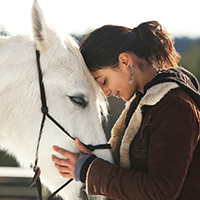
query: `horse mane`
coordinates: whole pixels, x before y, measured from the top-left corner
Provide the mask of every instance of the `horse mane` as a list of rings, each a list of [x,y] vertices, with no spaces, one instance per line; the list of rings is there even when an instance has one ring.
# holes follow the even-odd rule
[[[29,41],[30,39],[30,35],[16,35],[12,36],[6,35],[7,36],[1,35],[0,36],[0,46],[3,46],[15,43],[23,39],[25,41]]]
[[[83,58],[79,50],[79,46],[77,42],[70,36],[63,36],[64,38],[65,45],[69,48],[74,55],[82,62],[83,69],[85,74],[88,79],[90,85],[96,97],[98,105],[99,105],[100,111],[102,114],[103,118],[107,121],[108,113],[108,104],[107,100],[100,87],[95,80],[91,73],[87,67]]]

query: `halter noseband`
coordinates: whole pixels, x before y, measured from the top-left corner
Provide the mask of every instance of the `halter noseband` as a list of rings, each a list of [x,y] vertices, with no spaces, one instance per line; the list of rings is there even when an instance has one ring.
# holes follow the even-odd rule
[[[37,183],[37,188],[38,192],[39,200],[42,200],[42,193],[40,177],[40,170],[38,166],[38,155],[40,142],[44,125],[47,116],[58,128],[59,128],[69,137],[74,140],[76,139],[70,135],[53,117],[49,114],[46,99],[45,89],[44,85],[42,72],[40,62],[40,53],[37,49],[36,51],[37,65],[38,70],[39,82],[40,89],[41,105],[42,103],[41,111],[43,114],[43,116],[40,128],[38,140],[37,145],[35,160],[35,164],[34,165],[33,170],[35,173],[35,174],[32,180],[31,186],[36,183]],[[82,144],[86,147],[91,151],[93,151],[97,149],[111,149],[111,148],[110,144],[90,145]],[[50,200],[62,189],[70,183],[73,179],[69,179],[68,181],[59,188],[53,193],[49,196],[48,200]]]

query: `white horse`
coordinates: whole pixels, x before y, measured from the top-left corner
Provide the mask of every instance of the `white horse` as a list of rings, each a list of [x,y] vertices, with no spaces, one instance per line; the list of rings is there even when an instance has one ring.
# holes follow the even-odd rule
[[[100,112],[106,112],[106,102],[104,97],[97,84],[85,65],[76,43],[70,36],[61,36],[47,23],[39,6],[36,0],[35,0],[32,7],[32,22],[33,36],[25,35],[21,35],[10,37],[0,37],[0,144],[1,148],[14,155],[22,166],[27,167],[34,164],[39,132],[42,116],[36,57],[36,49],[41,52],[40,60],[43,76],[49,112],[73,137],[77,137],[86,144],[101,144],[107,142],[100,120],[101,117]],[[72,152],[79,152],[73,140],[66,135],[48,119],[46,120],[39,147],[39,158],[38,165],[41,170],[41,177],[42,183],[48,187],[53,192],[68,180],[60,176],[51,159],[51,155],[56,153],[52,149],[52,145],[57,145],[66,149]],[[84,184],[73,181],[59,193],[65,199],[95,199],[100,197],[89,197],[83,191]],[[96,155],[112,162],[112,157],[109,150],[94,150]]]

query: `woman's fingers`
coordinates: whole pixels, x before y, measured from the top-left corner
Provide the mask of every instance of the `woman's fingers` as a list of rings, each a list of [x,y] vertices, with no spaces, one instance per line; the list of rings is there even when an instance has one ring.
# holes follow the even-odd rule
[[[57,157],[54,155],[52,155],[52,159],[55,164],[55,166],[58,170],[61,175],[65,178],[74,178],[74,166],[69,159],[61,159]]]
[[[55,166],[58,170],[61,175],[65,178],[74,178],[74,173],[76,160],[78,159],[79,155],[80,154],[75,154],[68,151],[57,146],[53,146],[53,150],[65,157],[66,159],[61,158],[63,159],[56,157],[58,156],[52,155],[52,159],[55,164]]]
[[[74,174],[66,173],[59,172],[62,177],[67,178],[74,178],[72,179],[76,178],[72,175]]]
[[[53,146],[53,150],[65,157],[64,159],[62,158],[58,158],[57,156],[53,155],[52,154],[52,159],[55,164],[55,166],[58,170],[62,177],[63,176],[65,178],[76,178],[74,177],[75,165],[77,160],[79,156],[80,155],[76,153],[72,153],[66,150],[55,145]],[[76,138],[75,141],[76,146],[77,146],[82,153],[88,154],[92,154],[90,150],[89,150],[82,144],[78,138]]]
[[[76,138],[75,141],[76,146],[77,146],[82,153],[88,154],[92,154],[92,152],[83,145],[83,142],[82,144],[78,138]]]
[[[69,159],[77,159],[79,156],[79,154],[75,154],[68,151],[55,145],[53,146],[53,150],[57,152],[63,156]]]
[[[68,160],[66,159],[61,159],[57,157],[54,155],[52,155],[52,159],[55,164],[62,166],[67,166],[67,168],[70,164]]]
[[[65,157],[69,159],[73,159],[74,158],[76,159],[80,156],[77,154],[75,154],[68,151],[55,145],[53,146],[53,150],[54,150]],[[75,141],[76,146],[77,146],[82,153],[88,154],[92,154],[92,152],[84,146],[78,138],[76,138]]]

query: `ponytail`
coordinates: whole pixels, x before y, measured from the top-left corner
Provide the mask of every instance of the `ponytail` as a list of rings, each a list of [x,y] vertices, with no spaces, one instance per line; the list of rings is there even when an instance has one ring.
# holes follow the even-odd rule
[[[137,27],[133,29],[121,26],[106,25],[92,32],[83,39],[80,49],[86,64],[90,71],[94,71],[102,68],[108,66],[113,68],[118,66],[118,57],[120,53],[125,52],[131,52],[141,59],[146,60],[150,64],[157,68],[162,69],[177,66],[180,59],[179,53],[175,50],[173,37],[166,31],[162,27],[160,23],[156,21],[150,21],[142,23]]]
[[[159,22],[155,21],[148,21],[150,22],[145,22],[140,24],[137,28],[133,29],[133,32],[135,32],[141,40],[140,42],[144,44],[141,44],[141,45],[143,49],[141,54],[136,48],[135,51],[136,56],[138,51],[138,57],[144,58],[148,61],[153,64],[157,64],[160,68],[166,68],[178,66],[177,65],[181,57],[174,47],[174,40],[172,36],[165,30],[164,30]]]

